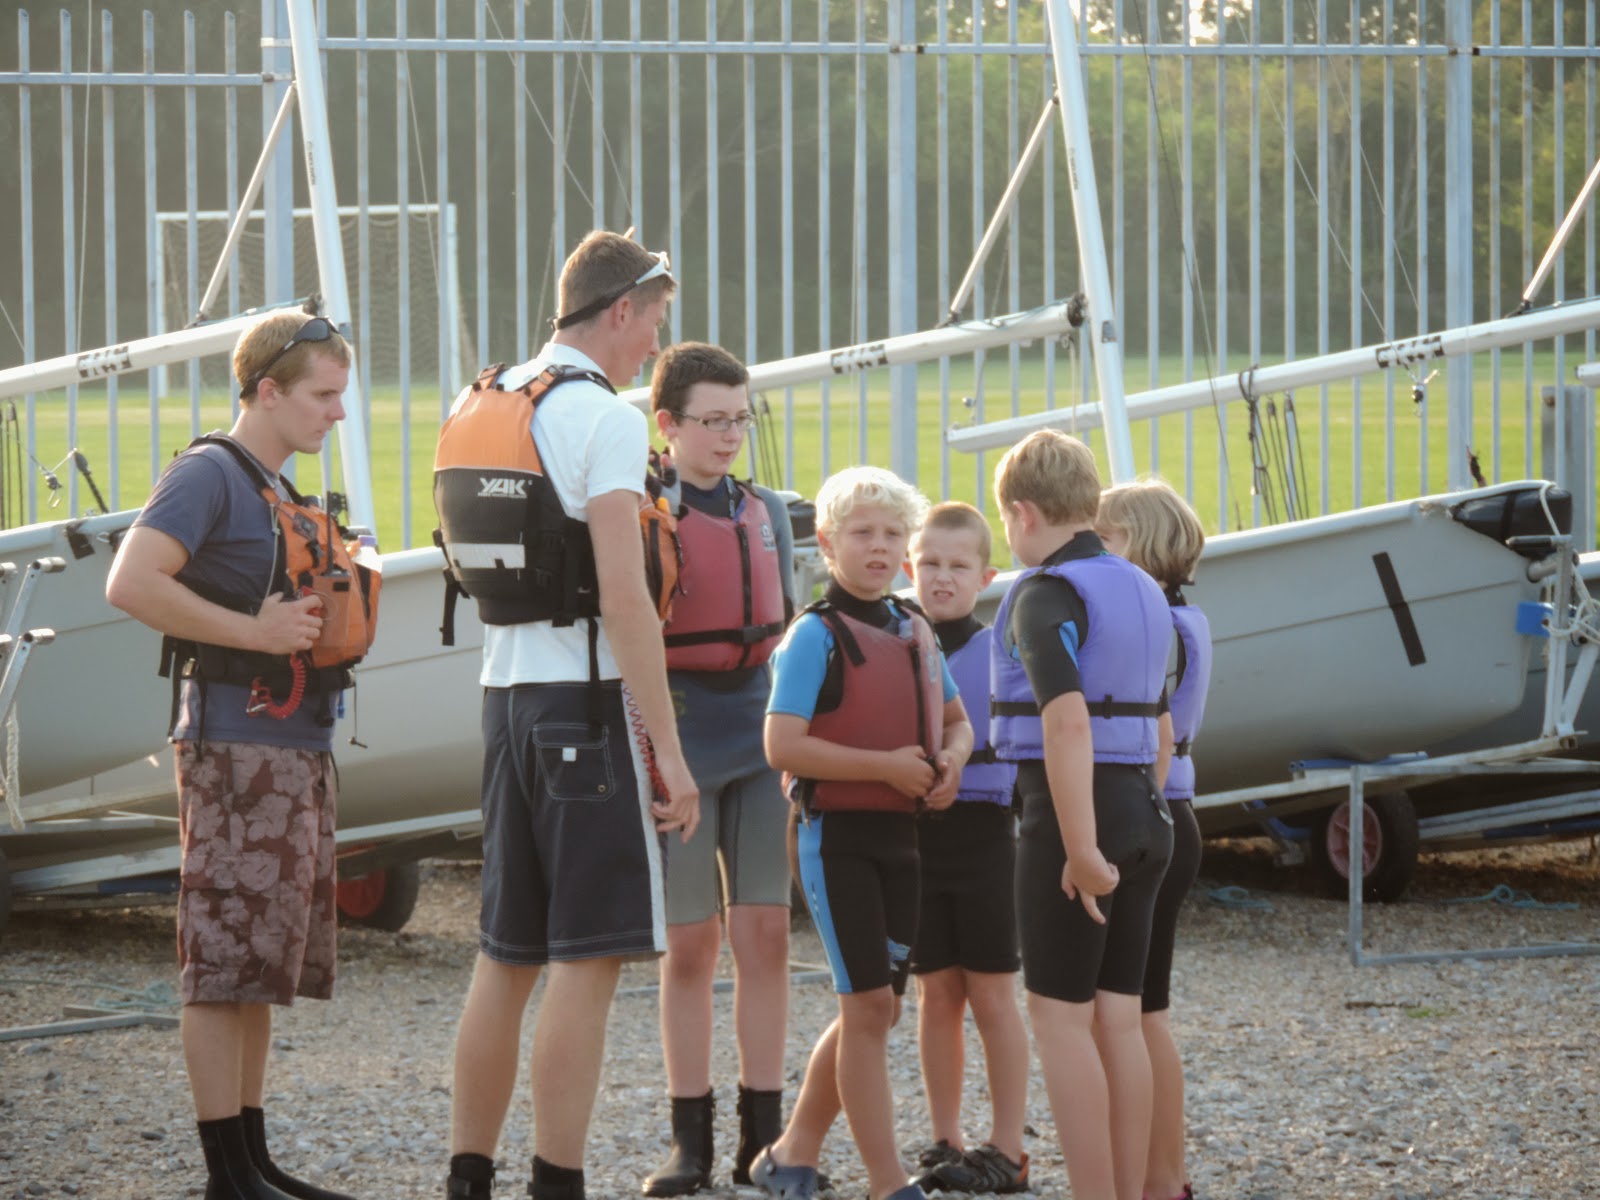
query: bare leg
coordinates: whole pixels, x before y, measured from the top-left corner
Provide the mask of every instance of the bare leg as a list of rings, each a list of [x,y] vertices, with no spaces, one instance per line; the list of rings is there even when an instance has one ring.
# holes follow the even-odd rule
[[[728,912],[728,930],[735,968],[735,1023],[740,1062],[740,1083],[757,1091],[781,1091],[788,1006],[789,909],[784,905],[732,905]]]
[[[237,1116],[241,1109],[242,1079],[242,1053],[245,1039],[244,1020],[241,1010],[247,1006],[236,1003],[195,1003],[182,1006],[180,1027],[181,1038],[197,1119],[203,1121]]]
[[[578,1169],[583,1165],[586,1136],[603,1063],[607,1020],[622,961],[614,957],[552,963],[545,991],[537,1016],[532,1057],[532,1080],[536,1155],[552,1165]]]
[[[711,1088],[709,1080],[712,1034],[712,984],[721,943],[721,920],[716,915],[692,924],[667,926],[667,951],[660,964],[660,1025],[669,1096],[681,1098],[701,1097]]]
[[[1141,1200],[1148,1159],[1152,1113],[1150,1063],[1140,1022],[1141,997],[1099,991],[1094,1002],[1094,1038],[1099,1047],[1108,1089],[1111,1140],[1118,1200]]]
[[[964,1016],[967,999],[965,974],[959,966],[917,975],[918,997],[918,1041],[923,1081],[934,1141],[944,1140],[957,1149],[965,1149],[960,1120],[962,1087],[964,1078]]]
[[[1144,1189],[1152,1200],[1167,1200],[1180,1194],[1186,1181],[1185,1146],[1184,1084],[1181,1058],[1171,1031],[1169,1009],[1142,1015],[1142,1029],[1152,1068],[1153,1100],[1150,1147]]]
[[[1015,995],[1015,973],[964,972],[965,989],[984,1048],[986,1070],[992,1106],[992,1125],[989,1141],[1014,1162],[1021,1162],[1029,1061],[1027,1036]]]
[[[1068,1173],[1073,1200],[1116,1200],[1107,1081],[1093,1032],[1094,1004],[1058,1001],[1029,992],[1027,1001],[1050,1104]]]
[[[842,1018],[836,1018],[824,1031],[813,1050],[789,1124],[771,1150],[774,1160],[783,1165],[817,1166],[822,1145],[841,1109],[837,1077],[837,1060]]]
[[[497,962],[479,953],[457,1034],[452,1101],[452,1154],[473,1153],[492,1159],[515,1087],[519,1056],[521,1021],[541,969],[536,966],[514,966]]]
[[[267,1059],[270,1047],[272,1018],[271,1005],[263,1004],[239,1004],[241,1033],[240,1064],[241,1075],[240,1100],[242,1105],[260,1108],[262,1104]]]
[[[910,1182],[899,1156],[894,1134],[893,1096],[887,1065],[887,1036],[899,1013],[899,1000],[887,985],[863,993],[840,995],[841,1014],[837,1073],[839,1094],[854,1139],[868,1175],[870,1200],[880,1200]]]

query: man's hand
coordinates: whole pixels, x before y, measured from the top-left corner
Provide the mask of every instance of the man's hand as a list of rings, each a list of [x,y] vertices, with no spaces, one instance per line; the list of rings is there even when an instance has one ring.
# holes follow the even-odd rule
[[[907,797],[920,800],[926,796],[936,781],[935,769],[929,764],[922,746],[910,745],[886,753],[881,781]]]
[[[667,797],[652,800],[651,809],[659,833],[681,830],[680,841],[688,843],[699,824],[700,814],[698,788],[683,757],[679,755],[658,755],[656,766]]]
[[[936,810],[947,809],[955,800],[967,757],[945,750],[935,757],[938,767],[938,777],[926,796],[927,807]]]
[[[1075,855],[1069,854],[1062,876],[1062,888],[1069,899],[1078,899],[1092,919],[1098,923],[1105,924],[1107,919],[1101,912],[1096,899],[1113,891],[1120,880],[1119,870],[1107,861],[1096,846],[1083,852]]]
[[[320,634],[323,623],[321,598],[313,595],[290,601],[274,592],[267,597],[256,617],[258,649],[264,653],[277,655],[310,650]]]

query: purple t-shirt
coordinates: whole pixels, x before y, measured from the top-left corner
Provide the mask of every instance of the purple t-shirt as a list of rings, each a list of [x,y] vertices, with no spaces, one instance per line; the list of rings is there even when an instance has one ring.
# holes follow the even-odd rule
[[[185,547],[190,557],[175,579],[200,591],[218,591],[252,599],[255,608],[269,591],[274,567],[276,517],[261,494],[257,483],[223,446],[206,445],[180,455],[167,467],[135,523],[167,533]],[[243,742],[319,750],[331,749],[333,728],[317,724],[322,700],[309,694],[296,712],[283,719],[247,714],[248,687],[212,682],[206,688],[204,739],[209,742]],[[182,683],[178,719],[171,736],[175,742],[200,739],[198,686],[190,679]],[[333,711],[338,698],[329,697],[329,711]]]

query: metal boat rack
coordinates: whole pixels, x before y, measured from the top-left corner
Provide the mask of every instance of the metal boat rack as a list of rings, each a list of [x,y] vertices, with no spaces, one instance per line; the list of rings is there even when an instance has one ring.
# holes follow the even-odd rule
[[[1349,845],[1364,847],[1366,797],[1422,784],[1475,777],[1516,777],[1600,775],[1600,764],[1552,756],[1577,749],[1579,735],[1574,723],[1600,652],[1600,630],[1593,624],[1600,607],[1591,599],[1577,571],[1573,540],[1568,534],[1546,538],[1550,553],[1529,567],[1530,578],[1546,580],[1546,600],[1517,615],[1530,634],[1546,640],[1547,668],[1540,736],[1533,739],[1439,756],[1403,755],[1372,763],[1323,761],[1299,768],[1291,781],[1197,796],[1196,808],[1242,807],[1264,816],[1285,816],[1326,808],[1343,796],[1349,802]],[[1418,823],[1422,842],[1451,842],[1472,834],[1600,815],[1600,787],[1429,818]],[[1365,855],[1353,850],[1349,857],[1347,945],[1354,966],[1600,953],[1600,942],[1571,942],[1471,949],[1424,950],[1404,953],[1370,953],[1365,947]]]
[[[20,572],[13,562],[0,563],[0,587],[8,590],[13,580],[17,580],[16,592],[6,611],[4,630],[0,635],[0,727],[11,730],[16,699],[29,660],[34,649],[54,642],[56,632],[44,627],[23,630],[35,586],[43,575],[60,573],[67,565],[60,556],[36,559]],[[4,772],[0,784],[13,830],[25,827],[20,805],[15,739],[7,735],[4,756]]]

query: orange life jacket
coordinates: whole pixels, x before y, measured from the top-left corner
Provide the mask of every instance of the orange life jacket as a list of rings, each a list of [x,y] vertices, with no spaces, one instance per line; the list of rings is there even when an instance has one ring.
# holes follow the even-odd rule
[[[434,465],[434,499],[440,523],[433,536],[446,558],[444,644],[453,644],[453,612],[458,595],[474,598],[484,624],[509,625],[538,621],[567,625],[599,615],[598,582],[589,525],[567,515],[543,465],[530,428],[535,410],[552,389],[563,383],[582,378],[615,392],[604,375],[554,364],[519,388],[508,392],[497,387],[506,365],[498,364],[482,371],[440,432]],[[648,585],[662,620],[670,613],[681,561],[673,515],[661,494],[661,481],[647,476],[639,513]]]
[[[680,507],[677,521],[683,561],[678,597],[664,632],[668,669],[719,672],[766,663],[786,626],[786,602],[772,514],[752,486],[735,480],[739,503],[733,518],[716,517],[691,507]]]
[[[382,574],[356,561],[360,545],[330,512],[301,496],[286,479],[272,480],[259,463],[231,437],[207,434],[192,441],[188,449],[214,444],[225,449],[251,478],[275,517],[274,563],[270,590],[291,599],[315,594],[321,601],[322,631],[310,650],[288,655],[273,655],[165,636],[159,674],[173,679],[175,719],[179,678],[188,676],[201,682],[224,682],[252,687],[251,714],[284,718],[294,713],[307,692],[324,698],[319,723],[332,724],[325,698],[352,683],[350,671],[368,653],[376,634]],[[195,588],[204,597],[234,610],[254,614],[260,610],[260,597],[217,593],[215,589]]]

